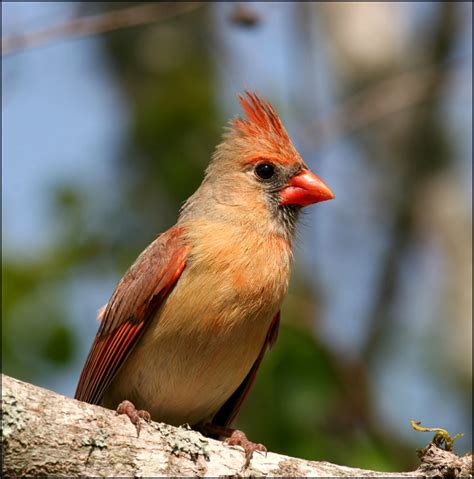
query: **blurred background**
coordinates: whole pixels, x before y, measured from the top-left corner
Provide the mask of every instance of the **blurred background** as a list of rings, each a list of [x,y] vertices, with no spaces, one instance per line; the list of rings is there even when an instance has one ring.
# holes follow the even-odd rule
[[[245,88],[257,91],[274,105],[306,162],[332,187],[337,199],[306,210],[301,222],[290,292],[283,306],[279,341],[266,357],[253,390],[235,425],[273,452],[385,471],[417,467],[416,448],[424,446],[433,436],[412,431],[409,420],[467,434],[455,443],[459,454],[472,449],[472,342],[472,2],[268,3],[4,2],[2,6],[2,235],[2,372],[71,396],[97,328],[96,311],[106,303],[119,279],[146,245],[175,222],[180,204],[195,190],[227,120],[240,112],[236,95]]]

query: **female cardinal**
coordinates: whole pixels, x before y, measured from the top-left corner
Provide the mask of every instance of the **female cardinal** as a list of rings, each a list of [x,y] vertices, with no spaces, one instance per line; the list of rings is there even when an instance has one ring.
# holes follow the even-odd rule
[[[246,92],[246,97],[238,96],[246,117],[232,120],[222,142],[218,145],[199,188],[183,205],[176,225],[162,234],[143,251],[119,283],[110,300],[100,313],[100,326],[81,374],[75,397],[80,400],[114,409],[120,403],[119,412],[127,413],[136,425],[142,417],[177,425],[186,424],[222,436],[230,436],[230,443],[243,445],[247,452],[264,447],[250,443],[241,432],[229,429],[251,387],[265,352],[276,340],[279,324],[279,309],[288,287],[295,225],[300,209],[305,206],[334,198],[332,191],[321,179],[309,170],[292,144],[279,118],[270,104],[253,93]]]

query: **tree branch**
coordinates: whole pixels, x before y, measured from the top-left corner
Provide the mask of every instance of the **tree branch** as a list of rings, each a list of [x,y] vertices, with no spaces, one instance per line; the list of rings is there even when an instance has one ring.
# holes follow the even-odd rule
[[[431,88],[433,84],[443,80],[446,84],[460,75],[466,74],[462,65],[455,64],[442,67],[438,65],[406,71],[381,80],[357,93],[352,93],[346,100],[340,100],[337,106],[325,116],[317,118],[298,133],[302,140],[312,144],[319,149],[342,140],[353,133],[365,128],[393,115],[433,100],[440,96],[441,92]],[[468,93],[466,89],[466,99]],[[466,86],[468,82],[466,77]]]
[[[240,475],[246,477],[260,475],[279,476],[346,477],[350,476],[367,477],[448,477],[468,477],[472,467],[472,454],[460,457],[431,445],[427,448],[421,466],[417,471],[402,473],[383,473],[340,466],[324,462],[307,461],[271,453],[266,456],[256,452],[249,467],[243,472],[244,454],[239,448],[225,446],[221,442],[204,437],[200,434],[184,427],[178,428],[159,423],[145,424],[138,439],[134,427],[126,417],[118,416],[112,411],[80,402],[6,376],[2,375],[2,454],[3,464],[2,475],[7,476],[160,476],[219,476]]]
[[[2,38],[2,57],[24,50],[38,47],[57,40],[90,36],[125,28],[154,23],[172,18],[195,10],[203,6],[206,2],[186,2],[176,5],[172,3],[152,2],[95,15],[76,18],[61,24],[41,30],[19,34],[13,34]]]

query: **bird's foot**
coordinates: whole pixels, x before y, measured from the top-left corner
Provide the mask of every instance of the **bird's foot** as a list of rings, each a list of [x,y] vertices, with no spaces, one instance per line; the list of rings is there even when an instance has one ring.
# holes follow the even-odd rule
[[[137,432],[137,437],[139,437],[141,428],[142,420],[149,422],[151,421],[151,416],[149,412],[144,410],[137,410],[132,402],[125,400],[118,405],[116,412],[119,415],[124,414],[128,416],[131,422],[135,425]]]
[[[213,423],[206,423],[202,428],[205,432],[222,437],[227,437],[223,442],[228,445],[235,446],[239,446],[243,448],[245,453],[245,463],[242,470],[244,470],[249,466],[254,452],[257,451],[267,453],[267,449],[264,445],[255,443],[249,441],[244,432],[212,424]]]
[[[233,430],[232,434],[224,442],[224,444],[241,446],[244,450],[246,459],[244,466],[244,470],[249,466],[254,452],[257,451],[264,452],[266,456],[267,451],[266,447],[261,444],[250,442],[243,431],[237,430]]]

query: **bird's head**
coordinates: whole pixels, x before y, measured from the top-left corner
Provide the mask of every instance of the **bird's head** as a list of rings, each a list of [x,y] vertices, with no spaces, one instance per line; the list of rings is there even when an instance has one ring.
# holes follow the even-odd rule
[[[232,215],[233,208],[250,221],[259,219],[262,224],[262,217],[268,217],[273,225],[278,229],[283,229],[292,235],[298,213],[303,207],[334,198],[332,191],[321,179],[308,168],[295,148],[273,107],[267,102],[253,93],[246,92],[245,96],[238,96],[246,118],[238,117],[232,120],[221,144],[217,147],[212,160],[206,171],[206,176],[200,188],[187,203],[184,208],[195,206],[196,201],[205,197],[228,215]]]

